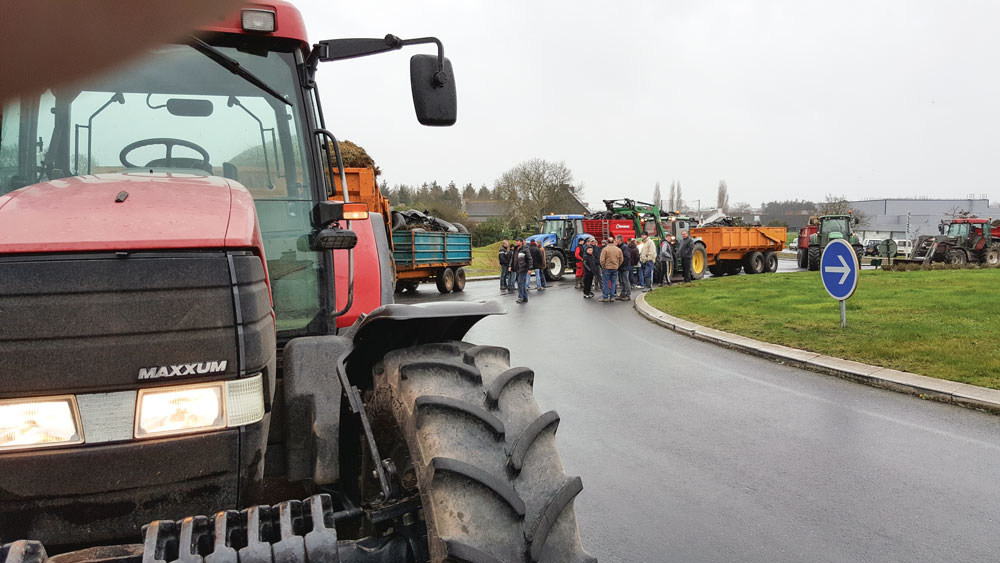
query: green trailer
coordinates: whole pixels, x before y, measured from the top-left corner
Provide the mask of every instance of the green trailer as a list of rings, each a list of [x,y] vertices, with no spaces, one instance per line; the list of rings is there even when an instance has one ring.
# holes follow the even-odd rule
[[[465,289],[466,273],[464,267],[471,264],[472,256],[471,236],[466,233],[433,232],[420,230],[401,230],[392,232],[393,260],[396,273],[396,292],[415,291],[419,283],[434,280],[438,289],[442,294]]]

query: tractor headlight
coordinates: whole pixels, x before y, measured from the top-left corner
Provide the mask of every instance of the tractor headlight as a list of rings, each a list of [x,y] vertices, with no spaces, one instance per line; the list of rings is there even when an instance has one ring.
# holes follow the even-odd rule
[[[0,451],[19,449],[66,445],[81,443],[83,439],[80,429],[80,420],[75,398],[70,396],[44,398],[5,400],[0,401]]]
[[[135,438],[141,438],[164,436],[241,426],[262,421],[265,412],[263,396],[263,377],[259,374],[249,378],[204,384],[197,384],[140,390],[136,404],[135,427]]]
[[[162,436],[222,428],[226,425],[225,411],[223,401],[223,383],[140,390],[138,395],[135,431],[135,438]]]

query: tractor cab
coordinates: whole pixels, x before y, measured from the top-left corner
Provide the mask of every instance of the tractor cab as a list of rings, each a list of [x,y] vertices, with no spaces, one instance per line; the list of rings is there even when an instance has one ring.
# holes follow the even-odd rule
[[[580,237],[584,232],[583,227],[583,215],[547,215],[542,218],[539,227],[539,234],[529,238],[529,240],[536,240],[542,246],[553,246],[563,249],[568,249],[572,253],[575,249]]]
[[[810,235],[809,245],[818,245],[824,248],[831,240],[844,239],[855,247],[860,244],[852,229],[853,225],[857,224],[858,220],[850,214],[845,215],[832,215],[822,216],[812,222],[818,227],[815,233]]]

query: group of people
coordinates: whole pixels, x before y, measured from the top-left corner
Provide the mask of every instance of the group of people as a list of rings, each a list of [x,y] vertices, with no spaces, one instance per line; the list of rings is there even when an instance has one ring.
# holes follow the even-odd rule
[[[527,303],[530,283],[530,272],[535,272],[536,290],[544,290],[546,286],[544,269],[547,262],[544,247],[539,246],[535,240],[529,244],[519,237],[513,244],[503,240],[498,253],[498,260],[501,266],[500,285],[501,291],[518,291],[517,303]]]
[[[691,261],[694,245],[687,231],[682,231],[680,241],[670,234],[657,246],[654,240],[644,233],[639,241],[633,238],[626,241],[622,234],[599,241],[592,236],[578,244],[575,254],[577,261],[577,287],[583,289],[583,298],[592,299],[595,283],[601,294],[600,302],[630,301],[632,288],[647,292],[652,290],[656,261],[661,262],[662,279],[659,286],[672,285],[670,273],[675,263],[685,282],[691,281]],[[498,255],[501,270],[500,281],[501,291],[518,291],[517,303],[527,303],[530,283],[530,272],[535,271],[536,290],[544,290],[546,286],[544,271],[546,263],[545,249],[533,241],[526,243],[522,238],[512,243],[502,242]]]

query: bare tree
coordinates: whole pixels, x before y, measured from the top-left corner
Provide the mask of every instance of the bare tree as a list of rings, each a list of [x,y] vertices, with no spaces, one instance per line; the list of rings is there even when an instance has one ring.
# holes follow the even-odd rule
[[[721,209],[724,212],[728,212],[729,204],[729,200],[728,189],[727,184],[725,180],[721,180],[718,187],[717,200],[717,208]]]
[[[684,206],[684,201],[682,195],[681,183],[678,181],[676,185],[675,210],[679,210]]]
[[[657,206],[661,206],[662,204],[661,200],[662,196],[659,182],[656,182],[654,189],[652,203]]]
[[[849,203],[843,195],[826,194],[825,198],[825,202],[818,204],[818,210],[821,215],[846,215],[850,209]]]
[[[677,209],[676,204],[675,206],[676,200],[676,186],[675,182],[671,182],[668,203],[668,209],[672,211]]]
[[[495,183],[495,188],[498,198],[506,203],[512,217],[523,225],[535,218],[547,213],[556,212],[558,208],[565,204],[567,197],[572,199],[572,193],[580,194],[571,186],[572,172],[566,167],[564,162],[552,162],[537,158],[520,163],[504,173]]]
[[[734,205],[733,205],[729,212],[733,217],[741,217],[746,218],[752,214],[752,206],[747,202],[738,202]]]

